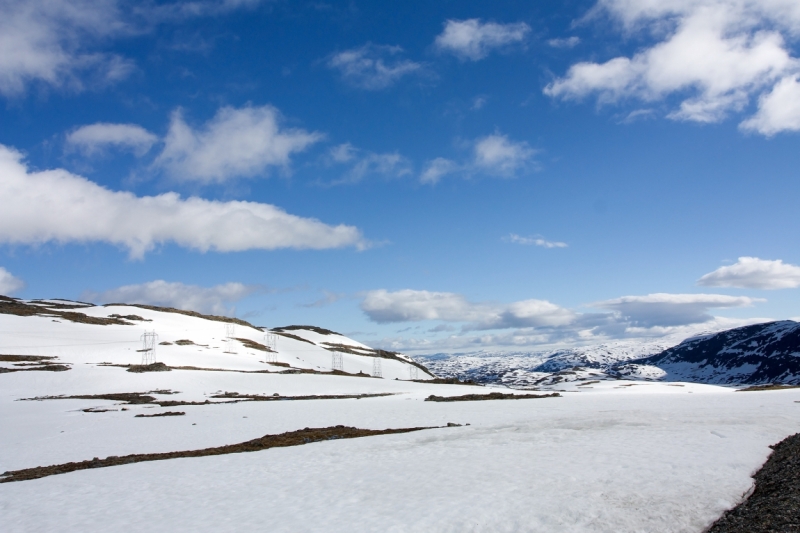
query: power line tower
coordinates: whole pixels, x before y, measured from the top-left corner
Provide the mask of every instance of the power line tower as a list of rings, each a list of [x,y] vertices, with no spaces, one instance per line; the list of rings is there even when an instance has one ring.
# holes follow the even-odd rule
[[[142,358],[141,365],[148,365],[156,362],[156,347],[158,339],[158,335],[153,331],[149,332],[145,331],[141,336],[142,343]]]
[[[373,357],[373,363],[372,376],[375,377],[382,378],[382,359],[379,357]]]
[[[339,371],[343,371],[343,354],[334,350],[332,353],[332,370],[334,371],[338,370]]]
[[[408,368],[409,372],[409,378],[410,380],[414,380],[418,379],[418,368],[415,366],[411,365],[410,364]]]
[[[277,335],[273,333],[269,333],[264,336],[264,343],[267,350],[265,353],[265,363],[277,363]]]
[[[226,353],[235,354],[234,347],[235,328],[235,324],[231,323],[226,323],[225,327],[226,329],[226,347],[227,345]]]

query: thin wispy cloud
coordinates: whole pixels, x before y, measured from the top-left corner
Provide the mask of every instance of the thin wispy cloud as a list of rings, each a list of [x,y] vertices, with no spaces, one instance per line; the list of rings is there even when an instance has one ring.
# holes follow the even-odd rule
[[[548,45],[554,48],[571,49],[578,45],[581,41],[579,37],[575,36],[572,36],[567,38],[559,38],[549,39],[547,42]]]
[[[406,76],[421,73],[423,69],[423,64],[402,58],[403,49],[398,46],[376,45],[369,43],[360,47],[347,50],[334,54],[327,62],[328,67],[339,72],[343,81],[352,86],[367,90],[381,90],[390,87]]]
[[[23,94],[32,83],[78,92],[90,87],[100,87],[119,82],[129,77],[137,68],[132,60],[120,54],[106,52],[104,48],[114,41],[148,33],[159,24],[182,22],[192,18],[225,14],[238,9],[255,7],[261,0],[237,0],[173,2],[161,5],[150,2],[129,3],[118,0],[6,0],[0,3],[0,94],[13,97]]]
[[[357,148],[350,143],[345,143],[332,148],[328,151],[327,160],[329,165],[346,167],[340,178],[332,180],[326,185],[344,185],[355,184],[373,177],[388,179],[401,178],[412,174],[412,166],[410,160],[397,152],[383,153],[377,153]]]
[[[468,19],[466,20],[446,20],[442,33],[435,38],[434,46],[439,52],[452,54],[464,61],[478,61],[488,56],[491,51],[522,43],[530,33],[531,29],[525,22],[503,24],[492,22],[483,22],[479,19]]]
[[[555,241],[549,241],[539,236],[525,237],[513,233],[503,238],[505,242],[524,245],[530,245],[548,248],[564,248],[568,247],[567,243]]]

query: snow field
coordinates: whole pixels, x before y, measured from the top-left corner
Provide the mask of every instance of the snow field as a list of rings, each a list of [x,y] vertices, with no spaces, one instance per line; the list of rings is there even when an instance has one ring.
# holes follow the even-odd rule
[[[281,532],[615,532],[699,532],[742,498],[752,485],[751,477],[770,453],[769,445],[800,429],[800,389],[748,393],[711,385],[605,381],[582,387],[577,381],[551,385],[564,391],[561,398],[440,403],[423,401],[428,395],[450,396],[493,391],[489,388],[319,374],[289,374],[191,370],[136,374],[116,366],[97,366],[104,361],[119,364],[139,363],[139,336],[144,329],[156,329],[162,342],[187,338],[202,346],[158,346],[157,359],[171,366],[193,366],[232,370],[285,369],[257,362],[263,354],[237,345],[237,354],[223,354],[224,324],[186,316],[128,307],[79,309],[87,313],[138,315],[154,321],[135,326],[105,326],[56,322],[49,318],[0,315],[0,354],[57,355],[73,367],[65,372],[30,371],[0,374],[0,471],[127,454],[187,450],[238,443],[261,436],[310,427],[344,425],[374,429],[445,425],[450,422],[470,425],[201,458],[165,460],[74,472],[30,481],[0,484],[0,528],[4,533],[81,531],[214,532],[263,530]],[[393,393],[378,398],[257,402],[169,407],[130,405],[99,399],[17,401],[36,396],[145,392],[159,390],[181,391],[173,395],[150,394],[161,400],[204,401],[216,392],[271,395]],[[305,369],[330,363],[330,352],[302,341],[279,338],[279,360]],[[360,345],[343,337],[294,330],[313,341]],[[404,362],[384,360],[384,377],[393,372],[408,375]],[[185,417],[134,418],[135,414],[169,411],[185,411]],[[263,333],[237,325],[236,336],[263,342]],[[370,372],[372,358],[345,354],[345,367],[363,363]],[[106,408],[107,412],[82,412],[88,408]]]

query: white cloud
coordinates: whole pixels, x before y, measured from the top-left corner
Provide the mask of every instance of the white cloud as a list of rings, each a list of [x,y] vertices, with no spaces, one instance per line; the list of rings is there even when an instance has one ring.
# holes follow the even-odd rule
[[[555,48],[564,48],[568,49],[577,46],[580,42],[580,38],[576,36],[572,36],[567,38],[557,38],[551,39],[547,41],[548,45]]]
[[[270,167],[288,167],[292,153],[302,151],[322,138],[321,134],[300,129],[282,129],[279,124],[280,115],[277,109],[269,105],[260,107],[247,106],[239,109],[228,107],[220,108],[214,117],[199,130],[192,129],[184,120],[180,109],[173,113],[169,131],[164,140],[164,149],[155,161],[155,166],[166,170],[174,179],[182,181],[195,181],[203,183],[222,182],[234,177],[252,176],[264,173]]]
[[[708,314],[708,309],[746,307],[763,300],[746,297],[740,297],[712,294],[679,294],[657,293],[643,296],[627,296],[595,303],[590,306],[612,311],[631,326],[645,327],[660,326],[676,326],[706,322],[714,318]]]
[[[411,164],[407,158],[396,152],[390,153],[375,153],[357,148],[348,142],[329,149],[328,163],[345,165],[349,167],[344,173],[342,177],[329,183],[329,185],[338,185],[358,183],[371,176],[377,176],[385,178],[398,178],[411,174]]]
[[[230,315],[234,314],[235,309],[226,305],[240,300],[260,290],[259,286],[249,285],[233,282],[223,284],[208,288],[176,282],[168,282],[161,280],[157,280],[140,284],[128,285],[101,292],[87,291],[82,294],[81,299],[101,303],[113,303],[142,304],[176,308],[210,314],[223,315]]]
[[[360,231],[355,227],[343,225],[331,226],[314,219],[293,216],[273,205],[240,201],[219,202],[193,197],[184,200],[177,193],[167,193],[156,196],[138,197],[128,192],[115,192],[61,169],[31,173],[22,162],[22,154],[0,144],[0,197],[7,199],[0,213],[0,243],[34,244],[49,242],[104,242],[128,248],[131,257],[139,258],[159,244],[170,243],[204,252],[210,250],[225,252],[259,249],[269,250],[282,248],[321,249],[353,246],[361,248],[366,245]]]
[[[766,136],[772,136],[783,131],[800,131],[800,84],[797,74],[785,77],[774,86],[771,92],[762,95],[759,99],[758,110],[756,114],[739,125],[742,130],[758,132]]]
[[[571,323],[575,317],[573,313],[547,301],[532,299],[507,304],[473,303],[468,301],[461,295],[455,293],[422,291],[407,289],[391,292],[381,289],[368,292],[362,302],[361,307],[371,320],[381,323],[439,320],[449,322],[467,322],[466,329],[501,329],[517,327],[546,327],[561,326]]]
[[[445,176],[452,174],[460,174],[466,177],[480,174],[497,177],[512,177],[518,174],[536,168],[536,163],[533,159],[537,151],[529,146],[527,142],[510,140],[506,135],[496,133],[466,143],[462,142],[462,146],[471,148],[472,154],[470,159],[460,162],[441,157],[428,161],[419,177],[421,183],[435,185]]]
[[[469,108],[472,110],[479,110],[483,108],[487,102],[487,98],[480,96],[482,97],[477,97],[473,99],[473,103],[471,107]]]
[[[460,168],[458,164],[451,160],[439,157],[428,162],[420,177],[420,182],[424,184],[437,184],[441,178],[448,174],[458,171]]]
[[[440,51],[451,53],[463,60],[477,61],[484,58],[494,49],[506,47],[512,44],[523,42],[532,29],[525,23],[516,23],[502,24],[491,22],[482,23],[480,19],[458,20],[447,20],[442,33],[435,38],[434,47]]]
[[[137,35],[150,31],[159,23],[180,21],[192,17],[218,15],[237,9],[255,6],[260,0],[191,1],[156,5],[151,2],[125,2],[117,0],[3,0],[0,4],[0,94],[11,96],[21,94],[30,83],[39,82],[55,87],[66,87],[72,90],[83,90],[87,84],[100,86],[126,78],[135,68],[132,61],[121,56],[100,51],[102,47],[114,39]]]
[[[548,241],[539,236],[531,237],[523,237],[512,233],[508,237],[504,237],[505,241],[517,244],[528,245],[533,245],[548,248],[564,248],[568,247],[567,243],[554,241]]]
[[[800,32],[800,8],[795,0],[676,0],[661,2],[649,0],[600,0],[594,13],[604,12],[622,23],[629,33],[651,33],[658,41],[630,57],[615,57],[603,63],[583,62],[573,65],[565,76],[550,83],[543,92],[553,97],[577,99],[596,94],[600,103],[610,103],[629,98],[655,102],[673,96],[683,99],[678,107],[669,113],[668,118],[701,122],[718,122],[730,113],[744,109],[752,97],[772,88],[782,79],[775,100],[795,106],[799,104],[791,81],[800,68],[800,61],[791,55],[785,41]],[[794,119],[776,118],[768,109],[758,115],[753,123],[746,121],[744,127],[772,133],[793,128]],[[770,103],[762,98],[762,108]]]
[[[27,84],[33,81],[40,81],[55,86],[68,85],[76,90],[84,86],[77,75],[92,71],[101,77],[112,81],[126,75],[130,70],[130,63],[117,56],[89,51],[85,45],[89,43],[95,43],[113,35],[123,34],[131,30],[124,21],[116,1],[90,0],[8,0],[0,3],[0,94],[13,95],[23,92]]]
[[[741,288],[764,289],[780,289],[800,287],[800,266],[784,263],[780,260],[763,260],[756,257],[739,257],[737,263],[722,267],[701,277],[697,283],[702,286],[736,287]]]
[[[158,137],[140,126],[133,124],[97,123],[80,127],[69,133],[66,138],[67,146],[81,151],[87,155],[95,154],[107,146],[111,146],[132,151],[138,155],[143,155],[158,141]]]
[[[509,176],[528,165],[536,151],[530,148],[526,142],[513,142],[507,136],[496,133],[479,139],[474,144],[474,164],[476,168],[491,174],[503,176]]]
[[[422,72],[423,65],[413,61],[396,58],[404,51],[398,46],[386,46],[367,44],[361,47],[348,50],[333,55],[328,61],[328,67],[339,71],[344,81],[359,88],[370,90],[378,90],[387,88],[409,74]]]
[[[5,295],[7,296],[15,293],[25,287],[24,281],[14,276],[4,268],[0,266],[0,295]]]

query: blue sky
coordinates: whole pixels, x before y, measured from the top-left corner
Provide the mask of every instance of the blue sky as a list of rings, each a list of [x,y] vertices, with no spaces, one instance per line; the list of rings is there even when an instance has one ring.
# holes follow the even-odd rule
[[[797,211],[800,115],[800,6],[793,0],[626,0],[547,3],[491,2],[324,2],[229,0],[219,2],[11,1],[0,4],[0,293],[18,296],[151,303],[236,315],[265,326],[310,323],[348,333],[369,344],[408,351],[519,350],[731,327],[755,320],[798,318],[797,289],[800,284]]]

